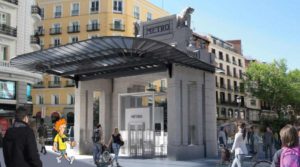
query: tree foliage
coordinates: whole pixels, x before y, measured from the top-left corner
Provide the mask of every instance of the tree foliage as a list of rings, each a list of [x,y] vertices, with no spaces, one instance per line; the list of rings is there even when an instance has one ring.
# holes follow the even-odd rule
[[[275,60],[271,63],[258,63],[256,62],[250,63],[249,67],[246,72],[246,76],[244,81],[248,92],[249,92],[254,96],[270,104],[273,110],[279,112],[283,106],[292,105],[294,107],[298,107],[300,100],[300,70],[289,71],[288,73],[286,62],[285,60],[281,60],[277,61]]]

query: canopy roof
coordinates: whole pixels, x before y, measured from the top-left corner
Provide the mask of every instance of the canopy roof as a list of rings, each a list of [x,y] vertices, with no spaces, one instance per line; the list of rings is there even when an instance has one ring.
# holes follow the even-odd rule
[[[78,81],[89,80],[99,78],[112,78],[156,72],[162,71],[166,71],[171,64],[174,63],[194,68],[211,72],[215,72],[215,68],[213,65],[203,62],[197,58],[191,57],[179,50],[163,42],[142,38],[109,36],[107,37],[100,37],[61,46],[25,54],[16,57],[11,60],[12,65],[20,69],[33,72],[39,72],[52,74],[74,79]]]

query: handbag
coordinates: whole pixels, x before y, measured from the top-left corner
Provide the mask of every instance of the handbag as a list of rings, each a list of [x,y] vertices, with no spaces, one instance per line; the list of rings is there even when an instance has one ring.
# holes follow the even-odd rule
[[[121,146],[125,145],[124,144],[124,141],[120,140],[118,144]]]

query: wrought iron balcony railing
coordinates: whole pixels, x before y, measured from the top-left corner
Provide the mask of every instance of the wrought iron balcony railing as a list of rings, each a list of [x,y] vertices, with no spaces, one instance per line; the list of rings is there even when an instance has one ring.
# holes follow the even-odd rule
[[[99,31],[100,29],[100,24],[88,24],[87,27],[87,31]]]
[[[0,33],[3,34],[15,37],[17,37],[17,28],[15,28],[5,24],[0,24]]]
[[[2,0],[16,5],[18,5],[18,0]]]
[[[74,26],[68,26],[68,33],[76,33],[80,32],[80,26],[78,25]]]
[[[125,25],[123,24],[111,24],[111,30],[116,31],[125,31]]]
[[[60,28],[50,28],[50,35],[55,35],[63,33],[62,32],[62,28],[58,27]]]
[[[31,7],[31,13],[33,14],[37,14],[41,16],[41,8],[40,10],[39,6],[35,5]]]

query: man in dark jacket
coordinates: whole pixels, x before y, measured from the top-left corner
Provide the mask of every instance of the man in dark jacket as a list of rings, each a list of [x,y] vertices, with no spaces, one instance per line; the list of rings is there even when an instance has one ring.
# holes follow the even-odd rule
[[[8,129],[3,140],[3,153],[6,166],[7,167],[42,167],[42,163],[39,156],[36,142],[33,130],[28,126],[29,119],[27,110],[23,107],[19,107],[16,112],[15,117],[15,121],[12,126],[12,127]]]

